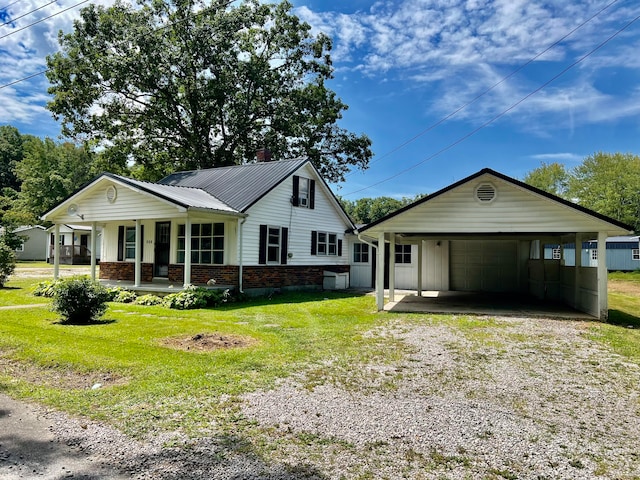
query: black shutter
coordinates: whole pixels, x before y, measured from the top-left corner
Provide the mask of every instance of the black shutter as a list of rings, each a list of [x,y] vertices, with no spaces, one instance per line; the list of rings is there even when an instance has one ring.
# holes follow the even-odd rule
[[[281,231],[281,262],[282,266],[287,264],[288,252],[288,228],[282,226]]]
[[[143,260],[144,250],[144,225],[141,225],[140,228],[140,257],[141,261]]]
[[[259,264],[267,264],[267,225],[260,225],[259,242]]]
[[[317,253],[317,231],[312,231],[311,234],[311,255],[316,255]]]
[[[299,183],[300,177],[295,175],[293,177],[293,183],[292,204],[294,206],[299,206]]]
[[[119,226],[118,229],[118,246],[117,261],[123,261],[124,259],[124,249],[125,231],[125,227],[123,226]]]
[[[314,210],[315,206],[315,180],[310,180],[309,185],[309,208]]]
[[[338,252],[338,256],[342,256],[342,239],[338,239],[338,243],[337,248]]]

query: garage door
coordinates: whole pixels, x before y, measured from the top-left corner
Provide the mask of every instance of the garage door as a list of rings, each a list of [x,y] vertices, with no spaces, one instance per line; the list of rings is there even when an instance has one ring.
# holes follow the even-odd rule
[[[517,255],[518,249],[517,241],[461,240],[451,241],[450,250],[450,289],[460,291],[509,292],[518,292]]]

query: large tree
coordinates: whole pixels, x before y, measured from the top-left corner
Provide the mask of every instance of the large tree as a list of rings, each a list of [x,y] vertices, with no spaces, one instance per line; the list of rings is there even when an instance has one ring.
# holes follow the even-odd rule
[[[93,141],[119,162],[133,161],[148,179],[179,169],[194,169],[254,161],[256,150],[266,147],[272,151],[274,158],[309,157],[328,181],[340,181],[352,167],[366,168],[371,155],[370,140],[364,135],[353,134],[336,125],[347,107],[325,84],[334,74],[330,56],[331,40],[323,34],[313,36],[310,26],[292,14],[290,2],[262,3],[257,0],[245,0],[239,4],[225,0],[139,0],[135,7],[118,0],[109,8],[91,5],[83,9],[72,33],[59,35],[61,51],[48,58],[50,90],[54,97],[48,106],[55,118],[63,121],[63,134]]]
[[[524,181],[532,185],[560,196],[603,214],[633,226],[636,231],[640,231],[640,157],[633,154],[611,153],[599,152],[585,158],[581,164],[569,170],[558,164],[543,164],[526,175]]]
[[[4,125],[0,127],[0,191],[5,188],[10,188],[14,190],[19,190],[19,181],[15,173],[16,164],[22,159],[23,153],[23,137],[19,132],[17,128],[8,125]]]

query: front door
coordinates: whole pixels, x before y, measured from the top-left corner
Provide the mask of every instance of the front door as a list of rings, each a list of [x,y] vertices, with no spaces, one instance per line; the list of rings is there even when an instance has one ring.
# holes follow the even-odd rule
[[[155,241],[154,275],[157,277],[168,277],[169,258],[170,248],[170,222],[156,222]]]

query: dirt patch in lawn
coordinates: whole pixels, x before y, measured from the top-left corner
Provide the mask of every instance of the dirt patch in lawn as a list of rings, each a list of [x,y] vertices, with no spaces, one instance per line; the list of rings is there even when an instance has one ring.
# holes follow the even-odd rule
[[[195,335],[165,338],[162,342],[163,345],[172,348],[185,351],[192,351],[201,352],[212,351],[221,349],[240,348],[251,346],[257,342],[254,338],[230,334],[212,333],[200,333]]]
[[[69,390],[78,390],[96,388],[101,388],[125,384],[129,381],[120,375],[115,374],[111,372],[79,372],[74,370],[67,366],[59,365],[41,366],[0,356],[0,370],[9,377],[21,379],[31,384],[46,386]]]
[[[622,294],[636,296],[640,296],[640,283],[637,283],[626,281],[609,280],[608,287],[609,292],[619,293]]]

